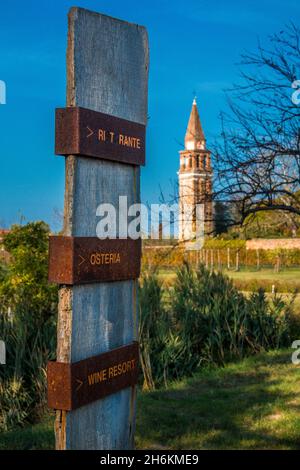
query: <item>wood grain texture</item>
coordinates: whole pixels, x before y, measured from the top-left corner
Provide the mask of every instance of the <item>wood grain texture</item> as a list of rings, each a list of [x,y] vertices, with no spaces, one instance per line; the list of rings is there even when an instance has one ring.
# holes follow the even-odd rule
[[[69,31],[67,61],[67,106],[79,106],[145,124],[147,119],[148,55],[148,40],[145,28],[81,9],[73,7],[69,14]],[[137,281],[118,282],[62,288],[59,296],[58,361],[79,361],[129,343],[137,339]],[[95,236],[97,223],[96,210],[100,203],[111,203],[118,209],[119,196],[128,196],[128,205],[140,202],[140,171],[138,167],[112,162],[70,156],[66,157],[66,175],[64,236]],[[57,412],[56,427],[56,449],[132,449],[135,423],[135,389],[128,389],[71,412]]]

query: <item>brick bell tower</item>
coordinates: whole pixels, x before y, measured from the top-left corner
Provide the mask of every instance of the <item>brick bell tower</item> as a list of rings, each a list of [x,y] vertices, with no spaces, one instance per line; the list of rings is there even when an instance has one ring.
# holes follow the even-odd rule
[[[204,210],[204,218],[203,222],[205,235],[211,234],[213,230],[212,181],[211,152],[206,149],[206,142],[201,124],[197,107],[196,99],[194,99],[191,112],[185,137],[185,149],[180,152],[180,169],[178,173],[179,181],[179,240],[189,240],[195,238],[196,226],[196,208],[197,204],[203,204]],[[186,210],[185,205],[192,207],[192,211]]]

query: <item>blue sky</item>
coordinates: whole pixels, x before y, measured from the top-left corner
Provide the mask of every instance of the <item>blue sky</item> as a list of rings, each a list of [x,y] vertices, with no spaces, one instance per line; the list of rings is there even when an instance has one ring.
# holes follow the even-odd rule
[[[142,171],[142,198],[144,202],[157,202],[160,185],[167,197],[172,190],[171,182],[175,180],[179,161],[178,154],[183,140],[194,93],[196,91],[200,115],[208,143],[218,136],[219,128],[218,114],[226,105],[223,90],[238,80],[238,68],[239,54],[246,49],[254,49],[259,36],[264,41],[269,34],[280,30],[290,20],[296,22],[299,17],[299,0],[221,1],[198,0],[172,1],[81,0],[77,5],[129,21],[145,25],[149,32],[151,61],[149,89],[149,116],[147,158],[147,166]],[[0,228],[20,221],[21,215],[27,220],[46,220],[55,228],[55,210],[61,211],[63,207],[64,181],[64,158],[54,156],[54,109],[65,105],[65,62],[68,9],[77,4],[67,0],[39,0],[15,1],[0,1],[0,79],[7,83],[7,104],[0,107]]]

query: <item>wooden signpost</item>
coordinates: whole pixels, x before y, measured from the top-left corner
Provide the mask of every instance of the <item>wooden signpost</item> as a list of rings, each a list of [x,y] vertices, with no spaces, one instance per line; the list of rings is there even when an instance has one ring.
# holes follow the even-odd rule
[[[58,236],[50,238],[49,257],[49,281],[60,284],[71,285],[76,285],[104,281],[113,281],[133,279],[137,279],[140,274],[141,246],[141,239],[136,240],[128,239],[108,239],[100,240],[96,237],[70,237]]]
[[[82,155],[118,161],[131,164],[140,165],[145,165],[145,136],[146,128],[144,125],[112,116],[81,108],[65,108],[56,110],[56,154],[61,155]]]
[[[106,353],[71,364],[52,362],[48,364],[48,380],[49,384],[48,393],[48,403],[51,408],[56,409],[70,411],[105,397],[120,390],[136,385],[138,377],[138,343],[135,342],[130,345],[115,349]]]
[[[56,426],[56,449],[129,449],[133,447],[135,424],[135,410],[138,350],[135,342],[138,336],[137,305],[137,282],[140,260],[140,243],[133,240],[96,240],[97,208],[102,203],[111,204],[119,211],[119,196],[127,196],[128,206],[140,202],[140,165],[144,164],[145,146],[145,128],[147,119],[148,57],[148,40],[145,28],[78,8],[72,8],[69,14],[69,29],[67,63],[67,109],[57,110],[57,124],[56,152],[66,156],[66,181],[63,238],[51,240],[49,278],[60,284],[59,302],[57,362],[48,365],[49,405],[57,409]]]

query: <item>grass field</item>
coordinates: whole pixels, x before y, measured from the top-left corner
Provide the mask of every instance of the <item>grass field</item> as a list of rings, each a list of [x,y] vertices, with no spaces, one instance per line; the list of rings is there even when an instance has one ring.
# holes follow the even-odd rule
[[[300,366],[296,366],[291,363],[291,351],[281,351],[270,353],[265,353],[219,369],[204,371],[192,378],[173,384],[166,390],[159,390],[151,393],[139,392],[138,407],[136,441],[137,448],[144,449],[300,449]],[[41,424],[16,431],[0,434],[0,449],[50,449],[54,448],[53,417],[49,416]]]
[[[264,281],[269,286],[273,285],[287,287],[291,291],[297,288],[300,290],[300,268],[291,268],[275,273],[273,269],[269,269],[256,270],[247,270],[241,269],[240,271],[228,270],[223,269],[223,273],[231,278],[235,281],[241,281],[249,283],[252,281],[258,281],[263,285]],[[159,270],[159,277],[170,286],[174,281],[176,276],[176,270],[171,268],[169,269],[163,269]],[[283,290],[283,292],[287,292],[287,290]]]
[[[300,449],[300,368],[291,364],[291,352],[281,352],[260,355],[229,366],[202,374],[174,385],[169,390],[141,395],[140,400],[140,411],[138,418],[137,444],[139,448],[194,449]]]
[[[286,281],[296,282],[300,284],[300,269],[296,268],[288,268],[290,269],[283,270],[279,272],[275,272],[274,269],[249,270],[241,270],[239,271],[227,270],[222,271],[233,279],[240,278],[247,280],[255,278],[259,280]]]

